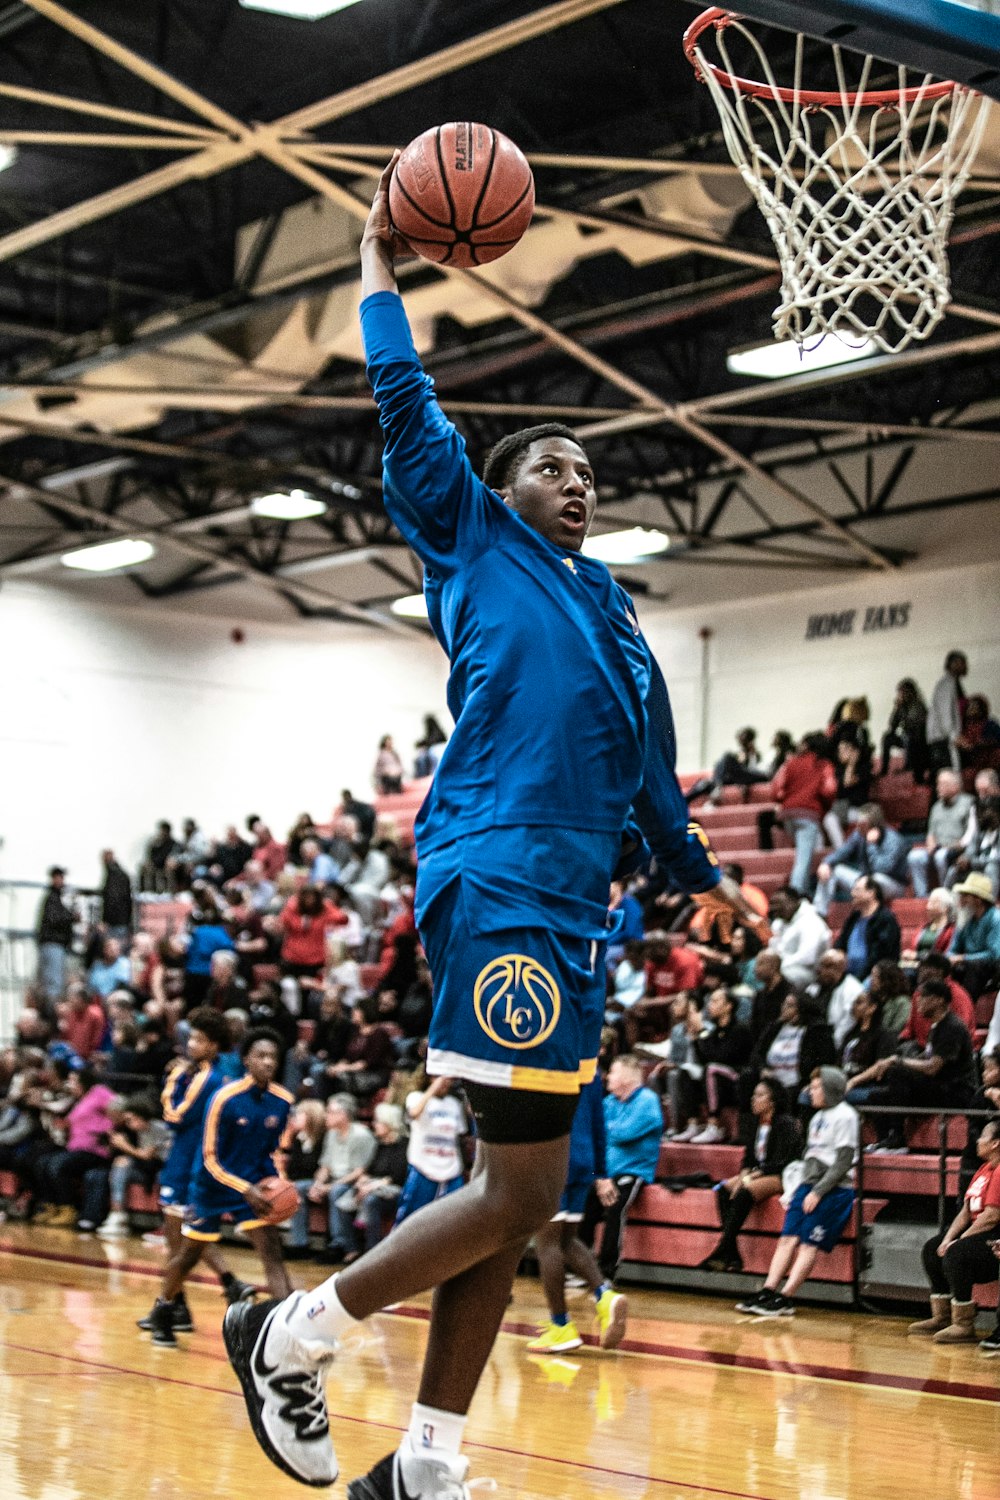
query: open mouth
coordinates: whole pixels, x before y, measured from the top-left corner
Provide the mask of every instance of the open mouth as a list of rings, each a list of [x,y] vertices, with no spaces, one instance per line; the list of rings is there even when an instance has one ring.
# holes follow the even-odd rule
[[[564,505],[560,512],[560,518],[570,529],[581,530],[585,529],[587,522],[586,508],[582,501],[573,500]]]

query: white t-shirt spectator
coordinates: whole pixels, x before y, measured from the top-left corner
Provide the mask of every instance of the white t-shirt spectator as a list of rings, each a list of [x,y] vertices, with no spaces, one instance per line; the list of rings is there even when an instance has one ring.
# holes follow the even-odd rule
[[[860,1133],[860,1119],[856,1110],[844,1101],[833,1107],[818,1111],[813,1117],[808,1128],[807,1141],[804,1159],[815,1158],[826,1167],[832,1166],[840,1149],[849,1145],[853,1152],[853,1161],[857,1162]],[[844,1179],[844,1184],[853,1183],[853,1169],[850,1176]]]
[[[769,949],[780,956],[783,976],[794,986],[803,986],[815,980],[818,961],[831,944],[831,931],[823,918],[808,901],[803,900],[789,923],[779,919],[773,922]]]
[[[409,1164],[429,1180],[438,1183],[450,1181],[463,1173],[464,1167],[458,1144],[461,1136],[466,1133],[467,1125],[464,1108],[458,1099],[450,1095],[429,1097],[420,1115],[413,1119],[411,1109],[424,1097],[418,1090],[407,1095],[406,1114],[410,1130],[407,1157]]]
[[[614,1000],[626,1010],[642,1000],[645,994],[646,982],[645,968],[642,963],[635,969],[628,960],[623,958],[616,968],[614,978]]]

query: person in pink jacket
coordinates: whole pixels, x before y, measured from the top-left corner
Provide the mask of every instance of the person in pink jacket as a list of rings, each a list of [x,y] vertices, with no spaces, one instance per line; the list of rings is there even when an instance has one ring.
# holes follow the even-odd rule
[[[63,1206],[68,1211],[57,1220],[49,1218],[48,1223],[72,1222],[73,1206],[79,1201],[83,1177],[89,1169],[109,1165],[110,1153],[109,1137],[115,1126],[110,1110],[116,1098],[112,1090],[100,1082],[92,1069],[84,1067],[70,1075],[68,1087],[75,1100],[64,1119],[65,1140],[63,1149],[44,1157],[37,1168],[36,1197],[50,1204]]]

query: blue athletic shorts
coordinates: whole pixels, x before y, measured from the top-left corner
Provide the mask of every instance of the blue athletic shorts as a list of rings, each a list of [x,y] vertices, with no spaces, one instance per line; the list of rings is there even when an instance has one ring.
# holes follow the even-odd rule
[[[394,1222],[398,1224],[417,1211],[435,1200],[461,1188],[466,1180],[460,1175],[440,1183],[428,1178],[411,1166],[408,1170]]]
[[[198,1192],[196,1184],[190,1196],[182,1227],[182,1235],[195,1240],[213,1242],[221,1238],[223,1222],[232,1223],[236,1229],[244,1231],[262,1226],[265,1222],[255,1215],[244,1197],[238,1192],[226,1188],[220,1184],[218,1192],[207,1195]]]
[[[593,1183],[593,1179],[585,1179],[580,1181],[568,1182],[561,1195],[558,1213],[553,1216],[553,1221],[574,1221],[582,1218],[587,1200]]]
[[[854,1189],[843,1187],[834,1188],[822,1198],[817,1208],[810,1215],[803,1211],[804,1200],[812,1190],[812,1185],[802,1183],[795,1193],[787,1211],[782,1231],[782,1236],[794,1236],[804,1244],[812,1245],[826,1253],[831,1252],[839,1242],[850,1220],[855,1200]]]
[[[161,1208],[172,1213],[184,1212],[190,1195],[190,1183],[199,1144],[199,1132],[191,1131],[185,1135],[175,1137],[168,1157],[160,1172],[159,1200]]]
[[[605,942],[577,938],[547,929],[545,911],[538,911],[538,925],[493,928],[449,847],[433,851],[421,865],[420,935],[434,980],[434,1004],[428,1044],[427,1071],[498,1087],[558,1094],[574,1094],[594,1077],[605,1008]]]

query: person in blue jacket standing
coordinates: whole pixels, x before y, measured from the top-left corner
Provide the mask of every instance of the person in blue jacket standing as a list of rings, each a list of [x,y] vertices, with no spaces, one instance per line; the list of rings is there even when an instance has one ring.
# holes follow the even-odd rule
[[[555,1214],[567,1177],[571,1129],[581,1087],[594,1078],[603,1020],[609,885],[639,834],[674,887],[752,918],[736,886],[726,878],[678,788],[670,697],[629,598],[604,565],[581,551],[598,502],[594,469],[577,436],[561,424],[545,423],[502,438],[477,476],[420,363],[396,284],[394,262],[402,248],[391,222],[387,195],[395,157],[381,177],[362,239],[362,328],[368,371],[385,437],[383,497],[387,513],[422,562],[430,626],[451,661],[448,698],[455,724],[415,827],[419,861],[415,914],[435,985],[427,1073],[461,1079],[476,1120],[477,1167],[467,1185],[407,1219],[373,1251],[313,1290],[227,1314],[223,1332],[256,1438],[271,1461],[304,1484],[330,1485],[337,1477],[323,1378],[341,1336],[390,1303],[436,1289],[420,1388],[402,1444],[348,1487],[348,1500],[466,1500],[468,1460],[461,1453],[466,1416],[501,1323],[519,1261],[529,1241]]]
[[[642,1188],[655,1180],[663,1131],[662,1105],[657,1094],[643,1084],[643,1063],[634,1054],[626,1054],[615,1059],[608,1072],[608,1090],[603,1106],[606,1141],[606,1176],[598,1178],[590,1193],[579,1234],[585,1245],[592,1244],[597,1225],[603,1222],[603,1235],[598,1261],[603,1279],[610,1284],[615,1280],[628,1212]]]
[[[595,1300],[601,1348],[616,1348],[624,1336],[627,1316],[627,1299],[613,1288],[600,1269],[592,1252],[577,1236],[589,1195],[597,1179],[605,1179],[606,1166],[603,1080],[599,1074],[582,1089],[570,1137],[570,1161],[567,1180],[556,1215],[533,1238],[550,1319],[527,1348],[532,1353],[562,1353],[580,1347],[583,1341],[576,1325],[567,1313],[565,1297],[565,1273],[567,1268],[585,1281]],[[611,1190],[605,1188],[606,1202],[612,1204]]]

